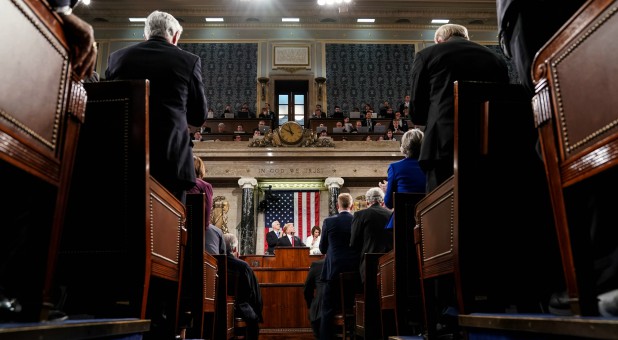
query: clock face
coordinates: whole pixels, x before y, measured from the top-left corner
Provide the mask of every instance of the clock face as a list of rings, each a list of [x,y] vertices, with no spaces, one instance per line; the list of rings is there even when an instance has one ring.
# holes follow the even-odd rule
[[[287,122],[280,126],[279,131],[279,135],[282,142],[286,144],[297,144],[302,140],[303,136],[304,128],[299,124],[295,122]]]

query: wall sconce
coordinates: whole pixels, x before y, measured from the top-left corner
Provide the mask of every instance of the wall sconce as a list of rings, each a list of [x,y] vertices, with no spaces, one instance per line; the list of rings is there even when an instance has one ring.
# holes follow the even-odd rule
[[[318,100],[321,101],[322,99],[322,92],[323,84],[325,83],[326,79],[327,78],[322,77],[318,77],[314,79],[316,80],[315,81],[318,85]]]
[[[269,78],[267,77],[259,77],[258,80],[261,86],[261,99],[264,100],[265,100],[265,93],[266,85],[268,84],[269,80]]]

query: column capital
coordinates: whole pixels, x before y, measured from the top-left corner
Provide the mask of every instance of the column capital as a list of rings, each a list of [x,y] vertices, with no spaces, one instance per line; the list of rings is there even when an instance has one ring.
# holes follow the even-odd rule
[[[257,181],[255,178],[251,177],[241,177],[238,181],[239,186],[244,189],[252,189],[257,185]]]
[[[329,177],[325,179],[325,184],[329,189],[333,187],[337,188],[341,188],[341,187],[344,183],[344,179],[340,177]]]

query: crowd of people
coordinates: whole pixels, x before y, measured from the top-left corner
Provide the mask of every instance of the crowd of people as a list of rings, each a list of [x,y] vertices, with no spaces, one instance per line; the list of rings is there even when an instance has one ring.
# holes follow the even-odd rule
[[[324,219],[321,227],[315,225],[305,243],[298,237],[293,223],[273,222],[271,231],[267,234],[268,254],[274,254],[276,247],[308,247],[311,255],[325,255],[324,259],[312,263],[305,285],[305,299],[316,338],[329,340],[332,334],[332,319],[339,306],[338,273],[357,272],[359,281],[364,281],[364,254],[368,252],[386,252],[392,249],[392,192],[430,192],[453,174],[453,136],[454,130],[453,81],[470,80],[508,83],[509,79],[507,65],[503,59],[487,48],[470,40],[467,29],[462,25],[448,24],[437,28],[434,39],[435,45],[424,48],[416,54],[412,67],[412,94],[404,99],[396,110],[385,100],[377,115],[391,120],[383,139],[393,139],[400,133],[403,159],[389,166],[386,180],[366,192],[365,197],[368,208],[354,213],[352,196],[346,192],[337,196],[338,213]],[[205,166],[201,158],[193,156],[191,140],[201,140],[207,116],[218,118],[209,108],[202,79],[202,67],[200,57],[176,47],[183,30],[178,20],[166,12],[154,11],[146,19],[143,42],[110,53],[105,74],[107,80],[150,79],[150,171],[158,181],[184,203],[187,193],[204,193],[208,200],[206,215],[209,222],[213,196],[212,186],[205,179]],[[226,233],[210,223],[207,228],[205,247],[210,254],[227,254],[228,275],[239,278],[236,299],[236,311],[248,322],[247,339],[257,339],[262,315],[262,298],[255,274],[249,265],[238,258],[238,241],[235,235]],[[48,0],[49,5],[62,15],[65,33],[70,45],[72,71],[82,80],[94,75],[96,49],[92,27],[69,12],[76,2]],[[521,45],[527,41],[513,39],[502,43],[509,51],[522,59],[516,62],[527,86],[531,87],[530,66],[533,54],[553,31],[538,39],[537,46],[527,50]],[[353,123],[335,106],[332,118],[342,119],[336,126],[348,133],[357,133],[364,127],[373,132],[377,125],[371,105],[366,104],[362,116]],[[269,119],[274,122],[275,115],[267,102],[256,116],[245,102],[236,113],[229,104],[221,115],[231,114],[235,117]],[[323,118],[329,117],[318,104],[310,117]],[[499,12],[508,8],[516,0],[498,1]],[[236,133],[264,134],[264,130],[245,131],[242,126],[236,126]],[[0,302],[8,301],[10,306],[17,303],[0,290]],[[424,132],[409,126],[407,119],[425,127]],[[531,25],[520,16],[515,18],[517,25]],[[187,133],[190,125],[203,127],[198,131]],[[227,132],[227,126],[219,124],[218,133]],[[514,28],[502,28],[508,38]]]

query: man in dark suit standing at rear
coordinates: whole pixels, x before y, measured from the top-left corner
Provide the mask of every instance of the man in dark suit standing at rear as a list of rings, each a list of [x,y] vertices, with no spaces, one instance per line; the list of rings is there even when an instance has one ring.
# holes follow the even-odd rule
[[[106,73],[106,80],[148,79],[150,83],[149,110],[150,150],[150,170],[153,177],[185,204],[185,190],[192,188],[196,180],[193,164],[193,156],[188,128],[188,124],[195,126],[202,126],[207,116],[208,108],[203,86],[201,61],[198,56],[182,50],[176,46],[182,32],[182,28],[177,20],[170,14],[154,10],[147,18],[144,30],[146,41],[119,50],[109,55]]]
[[[332,327],[333,318],[340,306],[339,274],[345,272],[358,272],[360,260],[360,253],[350,246],[352,219],[353,219],[352,210],[353,199],[351,195],[347,193],[343,193],[338,196],[338,214],[326,218],[323,222],[321,241],[319,247],[321,252],[326,255],[326,259],[322,272],[322,280],[326,282],[322,298],[322,313],[320,329],[320,339],[329,340],[333,332]],[[354,287],[349,287],[349,289],[354,289]]]
[[[392,211],[384,207],[384,193],[380,187],[369,188],[365,195],[368,208],[356,212],[353,217],[352,224],[352,232],[350,246],[358,251],[361,256],[360,268],[359,269],[362,281],[365,282],[365,253],[385,253],[389,251],[393,248],[393,234],[389,232],[385,229],[392,215]]]
[[[437,28],[434,39],[435,45],[423,49],[417,53],[412,66],[412,120],[414,124],[425,125],[424,136],[419,159],[420,165],[427,177],[427,194],[431,191],[454,174],[454,82],[467,80],[509,83],[509,78],[507,65],[503,58],[484,46],[469,40],[468,31],[463,25],[447,24]]]
[[[314,335],[317,340],[319,338],[319,334],[321,315],[322,296],[324,288],[324,281],[322,281],[321,276],[325,260],[323,257],[322,259],[312,262],[305,282],[303,292],[307,307],[309,310],[309,318]]]

